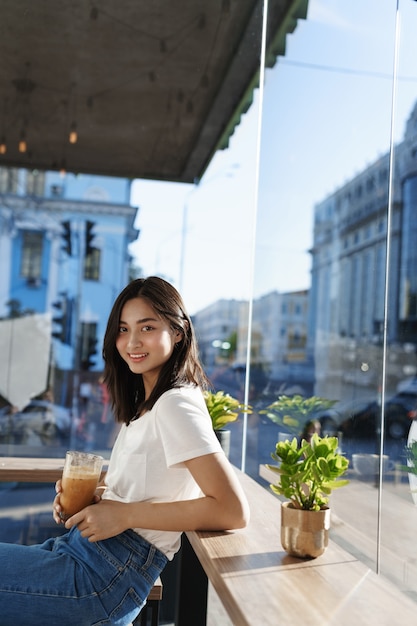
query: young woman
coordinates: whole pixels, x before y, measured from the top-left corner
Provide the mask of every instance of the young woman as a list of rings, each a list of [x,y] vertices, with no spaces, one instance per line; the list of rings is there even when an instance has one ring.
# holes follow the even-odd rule
[[[29,619],[31,626],[88,626],[129,624],[138,615],[154,582],[167,562],[179,549],[182,530],[212,530],[241,528],[247,524],[249,515],[247,501],[214,433],[201,391],[207,381],[198,359],[196,342],[191,322],[179,294],[170,284],[158,277],[134,280],[119,295],[110,314],[104,340],[105,380],[109,390],[116,419],[122,424],[114,446],[101,494],[96,496],[96,501],[64,522],[69,533],[38,546],[0,545],[0,621],[2,626],[13,626]],[[61,481],[57,481],[54,508],[54,520],[60,524],[60,499]]]

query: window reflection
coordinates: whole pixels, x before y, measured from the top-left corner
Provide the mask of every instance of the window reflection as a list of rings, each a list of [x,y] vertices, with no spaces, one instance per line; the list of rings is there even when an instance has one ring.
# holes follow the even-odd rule
[[[317,396],[334,402],[329,408],[317,410],[323,434],[338,434],[340,447],[350,460],[350,484],[345,493],[334,495],[334,512],[338,520],[333,531],[334,538],[411,593],[416,590],[407,569],[413,570],[414,543],[409,524],[417,518],[406,472],[401,470],[411,426],[416,423],[417,396],[413,379],[417,372],[414,299],[415,265],[415,162],[415,121],[417,97],[410,30],[417,18],[416,3],[399,2],[403,30],[400,42],[395,42],[395,3],[369,1],[353,6],[344,2],[310,1],[307,20],[288,38],[286,55],[266,75],[255,264],[255,297],[253,305],[253,345],[258,348],[252,362],[267,373],[267,386],[256,390],[253,401],[258,413],[249,418],[247,471],[258,473],[257,462],[267,462],[277,439],[295,435],[302,427],[285,418],[279,426],[262,412],[279,394]],[[273,345],[286,336],[285,328],[296,322],[294,316],[282,323],[279,301],[304,291],[308,294],[306,350],[296,364],[289,358],[290,332],[272,361],[259,356],[261,344]],[[404,522],[398,532],[390,527],[390,508],[398,504]],[[392,88],[395,44],[400,50],[394,109]],[[359,501],[365,506],[361,517],[352,512]],[[277,300],[268,317],[266,303],[273,297]],[[390,143],[392,128],[396,147],[392,154]],[[280,376],[276,366],[281,358]]]

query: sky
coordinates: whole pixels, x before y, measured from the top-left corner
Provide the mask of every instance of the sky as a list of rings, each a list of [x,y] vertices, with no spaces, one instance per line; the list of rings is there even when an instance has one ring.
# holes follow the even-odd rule
[[[397,85],[393,93],[393,82],[396,0],[310,0],[307,20],[299,20],[295,32],[287,36],[286,53],[272,69],[267,69],[261,123],[259,113],[260,92],[256,90],[253,104],[231,137],[229,148],[216,154],[199,186],[138,180],[132,184],[132,203],[140,207],[136,225],[141,232],[131,251],[145,275],[157,273],[172,281],[182,292],[190,313],[195,313],[220,298],[248,299],[252,292],[253,279],[255,298],[274,290],[289,291],[308,288],[310,281],[310,266],[314,205],[388,151],[390,143],[392,100],[394,94],[394,135],[396,143],[402,138],[406,121],[417,98],[416,41],[417,3],[412,0],[399,0],[400,22]],[[260,128],[259,187],[257,175],[258,132]],[[253,258],[253,232],[257,237]],[[255,230],[254,213],[258,216]],[[187,217],[184,231],[184,213]]]

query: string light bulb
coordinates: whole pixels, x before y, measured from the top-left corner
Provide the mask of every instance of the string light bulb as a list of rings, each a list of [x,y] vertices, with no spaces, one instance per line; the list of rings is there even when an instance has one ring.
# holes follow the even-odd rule
[[[69,136],[69,143],[73,144],[77,143],[78,139],[77,127],[76,126],[75,122],[73,122],[70,129]]]
[[[2,124],[2,132],[0,144],[0,154],[4,155],[7,151],[6,138],[6,121],[8,105],[8,98],[6,97],[4,101],[3,109]]]
[[[25,153],[27,150],[27,145],[26,140],[25,133],[26,132],[22,131],[19,142],[18,149],[20,153]]]

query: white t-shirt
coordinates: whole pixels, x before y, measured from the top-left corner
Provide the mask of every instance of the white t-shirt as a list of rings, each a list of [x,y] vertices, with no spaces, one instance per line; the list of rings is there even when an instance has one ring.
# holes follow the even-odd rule
[[[221,451],[221,447],[214,432],[201,390],[196,387],[187,386],[182,388],[169,390],[160,397],[151,410],[129,424],[122,426],[113,448],[105,481],[107,486],[103,498],[127,502],[139,501],[166,502],[192,499],[200,496],[202,492],[185,466],[184,461],[207,454]],[[180,544],[181,532],[151,530],[134,527],[134,530],[172,559]]]

